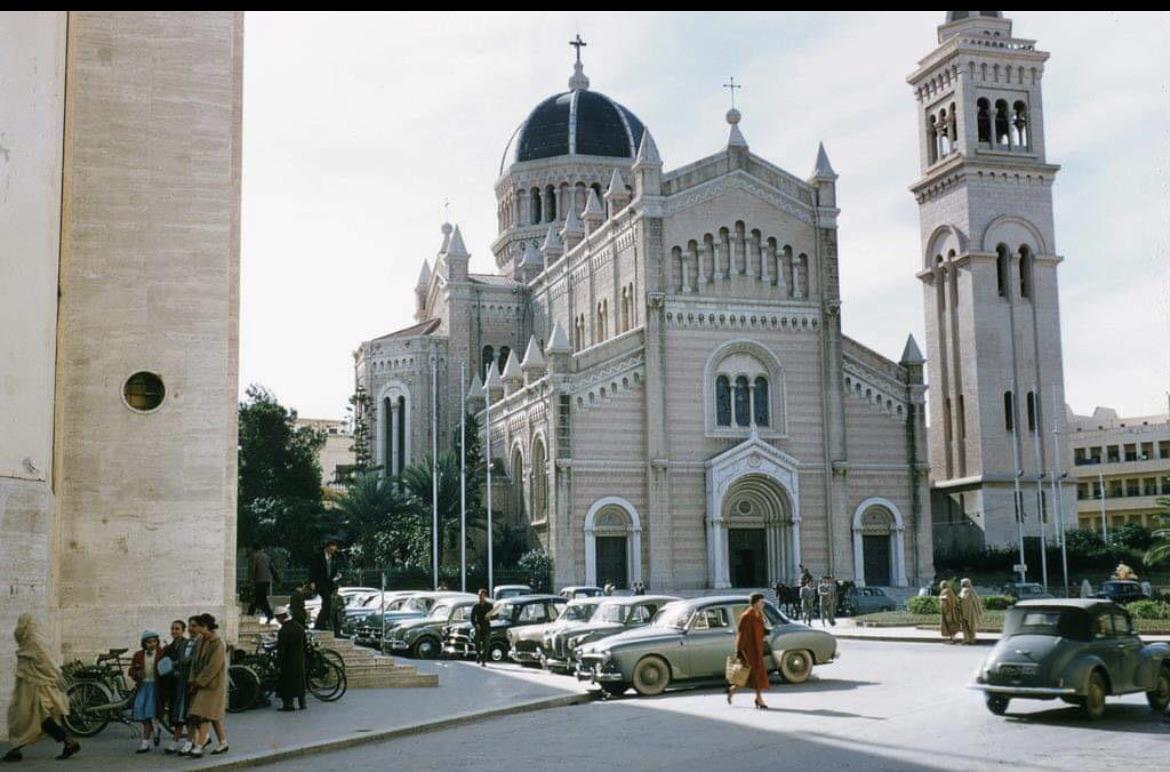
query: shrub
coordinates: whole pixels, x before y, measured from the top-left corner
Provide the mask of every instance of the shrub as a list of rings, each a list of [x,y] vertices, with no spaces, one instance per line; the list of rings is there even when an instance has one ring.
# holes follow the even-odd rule
[[[1141,619],[1160,619],[1158,620],[1170,619],[1170,604],[1164,601],[1150,600],[1141,600],[1132,602],[1127,605],[1127,609],[1133,617]]]
[[[517,571],[523,572],[528,579],[528,583],[535,592],[547,592],[551,590],[551,581],[553,569],[553,559],[542,549],[534,549],[525,553],[518,561],[516,567]]]
[[[988,595],[982,597],[983,607],[987,610],[1005,610],[1009,608],[1015,603],[1015,599],[1010,596],[1002,595]]]
[[[910,613],[917,614],[940,614],[939,598],[932,596],[916,596],[908,599],[907,604],[907,608]]]

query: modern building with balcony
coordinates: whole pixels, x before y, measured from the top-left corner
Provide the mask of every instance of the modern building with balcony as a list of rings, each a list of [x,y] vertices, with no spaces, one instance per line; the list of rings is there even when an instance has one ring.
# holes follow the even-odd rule
[[[1129,523],[1150,527],[1158,526],[1158,516],[1166,511],[1155,502],[1158,497],[1170,496],[1170,413],[1130,418],[1121,417],[1111,408],[1097,407],[1089,417],[1068,413],[1069,441],[1074,463],[1073,472],[1077,487],[1077,513],[1079,527],[1100,531]]]

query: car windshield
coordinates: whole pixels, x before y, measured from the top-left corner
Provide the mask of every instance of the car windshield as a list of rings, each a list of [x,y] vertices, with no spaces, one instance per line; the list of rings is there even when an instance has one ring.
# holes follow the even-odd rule
[[[652,619],[651,626],[684,629],[691,614],[692,610],[685,601],[677,601],[665,604]]]
[[[447,619],[451,610],[451,606],[446,604],[438,604],[433,606],[428,615],[428,619],[441,620]]]
[[[1119,593],[1132,592],[1138,586],[1134,583],[1117,581],[1111,581],[1102,583],[1102,591],[1108,592]]]
[[[496,619],[511,620],[515,614],[516,608],[515,604],[506,602],[502,602],[497,604],[491,612],[491,616]]]
[[[593,619],[594,622],[605,623],[622,623],[626,614],[626,608],[623,604],[614,602],[601,604]]]
[[[1019,595],[1035,595],[1044,594],[1043,588],[1039,585],[1023,585],[1019,586]]]
[[[577,604],[569,603],[564,609],[558,621],[586,621],[590,619],[598,606],[594,604]]]
[[[1088,641],[1092,639],[1092,633],[1089,615],[1081,609],[1069,608],[1027,608],[1013,607],[1005,612],[1003,631],[1005,638],[1020,635],[1044,635],[1062,637],[1080,641]]]

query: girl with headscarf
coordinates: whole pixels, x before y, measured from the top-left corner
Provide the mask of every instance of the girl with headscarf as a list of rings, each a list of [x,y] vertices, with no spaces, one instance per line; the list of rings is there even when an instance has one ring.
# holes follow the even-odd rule
[[[150,752],[152,742],[157,745],[160,735],[155,733],[154,720],[161,714],[162,698],[161,691],[158,687],[159,679],[158,665],[162,657],[159,633],[147,629],[140,636],[141,649],[132,656],[128,675],[135,684],[135,691],[132,706],[132,720],[140,722],[143,728],[142,740],[136,753]]]
[[[16,655],[15,682],[7,717],[10,748],[2,761],[18,761],[22,759],[21,748],[37,741],[44,733],[63,744],[63,749],[57,759],[66,759],[78,752],[80,744],[68,735],[63,726],[63,718],[69,711],[68,702],[62,690],[62,673],[49,655],[40,637],[37,624],[27,612],[19,616],[14,635],[17,646]]]
[[[973,645],[976,641],[976,631],[983,618],[983,605],[980,597],[976,592],[970,579],[964,577],[961,581],[961,588],[959,598],[960,617],[965,645]]]
[[[954,643],[954,636],[961,631],[961,619],[959,607],[959,601],[952,589],[946,581],[942,581],[939,586],[940,632],[948,644]]]

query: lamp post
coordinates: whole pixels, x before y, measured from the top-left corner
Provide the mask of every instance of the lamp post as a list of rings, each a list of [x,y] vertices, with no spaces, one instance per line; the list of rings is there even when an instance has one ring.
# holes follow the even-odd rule
[[[466,414],[466,363],[461,363],[460,376],[461,397],[460,402],[460,500],[461,510],[460,533],[461,592],[467,593],[466,553]]]
[[[485,444],[486,478],[487,537],[487,588],[490,595],[493,591],[493,546],[491,452],[491,388],[485,386]],[[494,363],[489,363],[489,367],[494,366]]]
[[[438,503],[438,466],[437,462],[438,400],[437,369],[438,357],[437,353],[432,353],[431,361],[432,395],[431,401],[432,447],[432,506],[433,530],[432,535],[434,590],[439,590],[439,526]]]
[[[1026,562],[1025,558],[1022,497],[1020,487],[1020,479],[1022,472],[1020,465],[1017,428],[1018,420],[1015,391],[1009,392],[1011,427],[1011,441],[1013,456],[1013,472],[1014,498],[1013,507],[1017,523],[1019,555],[1019,562],[1016,568],[1021,583],[1026,582]]]

